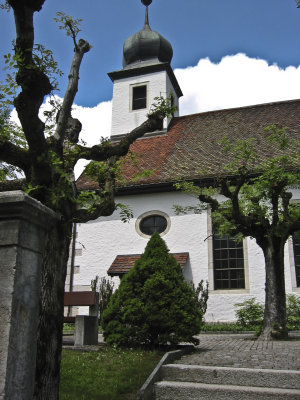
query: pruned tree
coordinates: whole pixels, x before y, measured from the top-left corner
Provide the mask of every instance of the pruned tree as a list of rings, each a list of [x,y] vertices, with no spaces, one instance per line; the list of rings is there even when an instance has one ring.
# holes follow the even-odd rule
[[[39,400],[58,399],[60,360],[62,343],[63,299],[66,270],[73,222],[83,222],[112,214],[115,209],[114,197],[115,177],[115,166],[119,159],[127,153],[131,143],[145,133],[160,129],[164,118],[172,110],[167,108],[165,102],[152,110],[143,124],[126,135],[119,143],[113,144],[108,140],[103,140],[97,145],[89,147],[79,142],[81,122],[71,116],[71,109],[78,88],[79,70],[83,57],[92,48],[86,40],[76,38],[79,31],[79,22],[62,13],[58,13],[58,21],[72,39],[74,47],[74,54],[68,78],[68,85],[61,105],[59,105],[55,123],[49,131],[46,125],[39,117],[39,110],[46,96],[50,95],[55,86],[50,74],[59,72],[50,51],[34,43],[34,28],[33,19],[34,13],[41,10],[45,0],[7,0],[0,8],[11,8],[14,12],[16,31],[16,39],[14,45],[15,54],[6,58],[7,64],[14,67],[16,74],[8,76],[9,88],[1,92],[14,96],[13,103],[19,118],[24,136],[24,143],[19,143],[13,140],[4,127],[7,120],[6,116],[1,123],[0,140],[0,162],[20,169],[24,175],[23,179],[1,182],[1,190],[22,189],[51,209],[59,215],[59,220],[48,233],[42,271],[42,291],[40,307],[35,394],[34,398]],[[79,159],[93,160],[98,167],[98,176],[99,190],[87,193],[77,193],[73,170]]]
[[[237,140],[224,138],[219,144],[223,150],[225,163],[220,167],[220,174],[216,177],[213,185],[209,187],[196,186],[192,183],[186,182],[177,184],[177,188],[196,196],[200,202],[199,206],[183,207],[175,206],[177,213],[192,211],[201,212],[210,208],[214,229],[220,236],[228,234],[240,240],[244,237],[253,237],[263,251],[266,273],[264,322],[261,338],[287,338],[286,319],[286,308],[284,266],[284,247],[287,240],[295,231],[300,230],[300,204],[293,201],[292,189],[298,188],[300,182],[299,143],[287,128],[270,126],[265,129],[265,135],[268,139],[261,137],[259,143],[257,139]],[[259,157],[257,150],[266,139],[270,156]]]

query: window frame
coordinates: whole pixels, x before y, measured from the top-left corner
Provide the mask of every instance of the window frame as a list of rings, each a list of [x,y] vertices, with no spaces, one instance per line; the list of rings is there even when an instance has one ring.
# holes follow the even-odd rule
[[[210,291],[209,289],[210,294],[250,294],[249,273],[248,250],[247,242],[247,238],[243,238],[243,245],[244,267],[244,272],[245,288],[237,289],[215,289],[214,272],[214,268],[213,245],[213,231],[211,215],[211,209],[207,209],[207,230],[208,236],[207,240],[208,244],[208,277],[209,285]]]
[[[166,235],[169,231],[171,226],[171,220],[169,216],[165,213],[161,211],[157,210],[153,210],[144,213],[140,215],[137,219],[135,224],[136,232],[142,237],[148,239],[152,236],[147,234],[146,234],[141,231],[140,226],[141,223],[145,218],[153,216],[160,216],[166,219],[167,223],[167,226],[165,230],[161,233],[160,234],[161,237]]]
[[[290,236],[287,242],[288,242],[288,250],[290,265],[290,272],[291,280],[292,292],[299,293],[300,293],[300,286],[297,286],[296,271],[295,258],[294,253],[294,249],[293,236]],[[300,203],[300,199],[293,199],[292,198],[291,203]]]
[[[290,265],[291,284],[293,292],[300,293],[300,285],[298,286],[297,286],[296,267],[295,261],[294,244],[293,236],[291,236],[288,240],[288,249]]]
[[[234,242],[233,238],[229,235],[221,236],[216,233],[212,235],[213,249],[213,259],[214,281],[214,286],[215,290],[238,290],[245,289],[245,277],[244,258],[244,254],[243,241],[240,243]],[[242,271],[243,275],[242,279],[234,278],[234,271]],[[242,260],[242,267],[237,267],[238,260]],[[242,250],[242,257],[238,257],[238,255]],[[221,278],[217,279],[217,275],[223,275]],[[238,287],[234,287],[234,283],[236,283]],[[236,263],[236,267],[232,266]],[[238,286],[240,282],[242,285]],[[227,278],[223,276],[227,275]],[[236,277],[238,274],[236,272]]]
[[[147,110],[149,106],[149,82],[140,82],[142,83],[131,84],[130,87],[130,97],[129,95],[130,102],[129,106],[130,112],[138,112],[142,110]],[[134,89],[138,87],[146,87],[146,107],[134,109],[133,107],[134,97]]]

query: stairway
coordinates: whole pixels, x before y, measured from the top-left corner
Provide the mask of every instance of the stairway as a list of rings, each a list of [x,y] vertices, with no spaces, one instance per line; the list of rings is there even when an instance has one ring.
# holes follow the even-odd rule
[[[161,373],[162,381],[155,383],[155,400],[264,400],[300,400],[300,371],[286,370],[260,369],[238,368],[175,364],[162,365]]]

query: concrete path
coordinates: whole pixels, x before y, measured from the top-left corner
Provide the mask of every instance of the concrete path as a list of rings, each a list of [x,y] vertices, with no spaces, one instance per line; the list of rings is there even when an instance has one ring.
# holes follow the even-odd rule
[[[246,368],[268,369],[287,370],[300,370],[300,334],[296,335],[294,334],[290,341],[281,341],[263,342],[251,340],[252,335],[216,334],[203,334],[199,336],[200,344],[197,348],[196,352],[192,354],[184,356],[175,363],[190,365],[201,365],[225,367]]]

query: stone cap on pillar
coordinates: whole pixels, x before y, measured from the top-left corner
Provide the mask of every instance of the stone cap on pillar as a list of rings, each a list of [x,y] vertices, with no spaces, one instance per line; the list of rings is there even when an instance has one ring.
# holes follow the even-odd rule
[[[46,229],[60,219],[60,216],[52,210],[47,207],[40,202],[20,190],[12,191],[0,192],[0,220],[3,221],[3,220],[20,219],[30,222]]]

